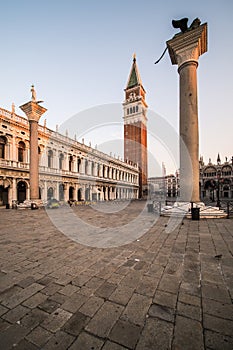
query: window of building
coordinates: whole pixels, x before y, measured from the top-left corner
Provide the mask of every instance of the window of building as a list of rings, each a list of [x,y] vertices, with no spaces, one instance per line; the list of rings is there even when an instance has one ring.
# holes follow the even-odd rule
[[[53,152],[54,151],[50,150],[48,152],[48,167],[51,168],[52,168],[53,164],[52,165],[53,161]]]
[[[81,164],[81,160],[82,159],[78,158],[77,163],[77,172],[79,173],[80,172]]]
[[[216,169],[212,167],[210,167],[206,169],[204,173],[204,176],[207,177],[215,177],[216,175]]]
[[[231,167],[227,166],[226,166],[222,168],[222,175],[225,176],[230,176],[231,174]]]
[[[85,160],[85,174],[87,174],[88,170],[88,160]]]
[[[18,161],[20,162],[24,162],[25,160],[25,151],[26,147],[24,142],[22,141],[20,141],[18,145]]]
[[[138,112],[138,106],[136,106],[136,112]]]
[[[69,171],[72,171],[73,157],[74,156],[69,156]]]
[[[5,152],[7,141],[7,139],[5,137],[1,136],[0,139],[0,158],[3,158],[4,159],[6,155],[5,156]]]
[[[64,159],[64,155],[62,152],[59,156],[59,169],[62,170],[63,168]]]

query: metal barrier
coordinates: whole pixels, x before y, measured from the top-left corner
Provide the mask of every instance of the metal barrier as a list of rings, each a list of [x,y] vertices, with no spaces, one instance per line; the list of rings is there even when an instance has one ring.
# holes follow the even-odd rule
[[[233,216],[233,200],[225,200],[221,199],[218,204],[219,204],[219,209],[220,209],[224,210],[227,214],[227,218],[232,218]],[[217,205],[216,201],[204,200],[204,202],[206,205],[216,207]]]
[[[230,219],[228,218],[233,217],[233,201],[226,200],[222,200],[221,202],[220,200],[220,208],[224,210],[227,214],[227,218]]]

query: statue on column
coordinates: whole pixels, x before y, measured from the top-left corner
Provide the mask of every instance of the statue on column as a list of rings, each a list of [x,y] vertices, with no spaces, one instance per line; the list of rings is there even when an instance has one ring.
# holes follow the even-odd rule
[[[172,24],[174,28],[179,28],[183,34],[184,33],[187,32],[187,31],[195,29],[200,26],[201,22],[199,18],[194,19],[190,26],[188,28],[187,22],[188,24],[188,18],[183,18],[179,20],[172,20]]]
[[[37,102],[36,93],[35,88],[34,90],[34,85],[32,85],[31,88],[32,98],[31,96],[31,101]]]
[[[38,103],[36,104],[43,103],[43,101],[37,101],[36,91],[35,90],[34,85],[32,85],[31,88],[32,98],[31,96],[31,101]]]

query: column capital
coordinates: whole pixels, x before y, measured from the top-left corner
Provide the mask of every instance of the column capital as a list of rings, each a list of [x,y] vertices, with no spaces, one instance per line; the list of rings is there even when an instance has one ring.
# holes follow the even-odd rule
[[[39,105],[38,102],[30,101],[25,104],[20,106],[20,107],[24,113],[25,113],[30,123],[31,120],[32,121],[38,122],[40,118],[47,110],[47,109]]]
[[[167,45],[172,64],[177,64],[179,68],[183,63],[191,61],[198,61],[199,57],[207,51],[207,23],[205,23],[194,29],[189,30],[183,33],[178,33],[171,39],[167,41]]]

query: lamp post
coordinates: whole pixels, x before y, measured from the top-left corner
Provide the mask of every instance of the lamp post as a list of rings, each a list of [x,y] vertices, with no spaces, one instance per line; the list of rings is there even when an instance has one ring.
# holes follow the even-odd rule
[[[220,180],[221,174],[219,171],[217,174],[217,180],[218,178],[217,185],[217,202],[216,206],[220,208],[221,207],[220,198]]]

